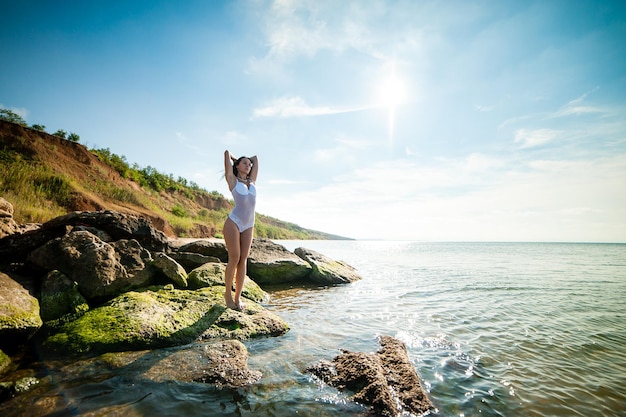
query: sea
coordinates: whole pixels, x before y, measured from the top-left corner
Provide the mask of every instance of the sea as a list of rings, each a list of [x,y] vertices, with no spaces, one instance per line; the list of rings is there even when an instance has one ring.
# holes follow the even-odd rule
[[[291,250],[301,246],[350,264],[359,271],[363,279],[348,285],[275,290],[265,307],[280,315],[291,327],[285,336],[247,341],[250,368],[264,373],[259,383],[236,389],[220,388],[200,383],[153,383],[121,375],[104,379],[94,374],[93,380],[67,389],[65,394],[74,407],[56,411],[55,416],[71,415],[178,416],[366,416],[368,408],[350,401],[350,393],[337,391],[308,374],[305,368],[322,360],[331,360],[343,350],[374,353],[379,347],[378,336],[389,335],[404,341],[408,354],[436,409],[430,416],[626,416],[626,244],[566,243],[442,243],[401,241],[354,241],[276,241]]]

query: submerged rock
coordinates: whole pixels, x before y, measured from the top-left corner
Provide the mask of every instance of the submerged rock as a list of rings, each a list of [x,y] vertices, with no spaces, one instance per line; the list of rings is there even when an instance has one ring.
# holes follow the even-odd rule
[[[405,345],[397,339],[384,335],[380,339],[381,349],[375,354],[344,351],[331,362],[323,362],[308,368],[307,371],[314,374],[323,381],[341,390],[348,390],[354,392],[353,399],[360,403],[369,405],[371,409],[376,415],[393,417],[405,413],[422,415],[435,409],[422,386],[416,371],[408,357]]]

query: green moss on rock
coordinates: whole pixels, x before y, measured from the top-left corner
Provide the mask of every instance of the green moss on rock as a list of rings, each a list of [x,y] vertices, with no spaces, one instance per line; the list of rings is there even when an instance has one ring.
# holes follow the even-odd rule
[[[214,286],[224,286],[225,284],[224,276],[225,272],[225,265],[222,263],[207,263],[190,272],[188,276],[188,284],[190,289],[196,289]],[[245,279],[242,295],[247,298],[257,302],[267,302],[270,298],[268,293],[261,289],[258,284],[249,278]]]
[[[9,356],[5,354],[1,349],[0,352],[0,374],[1,374],[8,368],[11,363],[11,360]]]
[[[48,351],[59,354],[66,354],[74,352],[80,354],[96,354],[115,351],[150,349],[190,343],[221,320],[221,315],[236,315],[235,319],[248,324],[238,326],[247,328],[246,333],[238,332],[234,329],[213,332],[206,337],[220,336],[231,338],[244,338],[276,334],[278,327],[284,333],[288,327],[281,319],[251,301],[247,301],[250,310],[246,314],[226,309],[223,300],[223,286],[216,286],[196,290],[154,289],[125,293],[102,306],[92,309],[76,320],[62,326],[59,332],[49,337],[43,345]]]

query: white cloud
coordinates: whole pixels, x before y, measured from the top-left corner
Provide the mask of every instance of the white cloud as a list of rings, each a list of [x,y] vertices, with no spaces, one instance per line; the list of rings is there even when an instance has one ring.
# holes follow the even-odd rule
[[[540,146],[548,143],[553,141],[558,138],[561,133],[560,131],[551,129],[518,129],[515,134],[515,143],[521,143],[521,148],[530,148]]]
[[[623,180],[626,176],[626,155],[587,161],[540,161],[530,164],[531,170],[504,170],[505,162],[490,156],[470,155],[464,158],[428,165],[399,161],[377,164],[334,179],[332,183],[316,189],[308,189],[298,192],[290,192],[288,196],[271,194],[280,190],[269,190],[263,208],[279,217],[306,227],[356,238],[449,240],[586,241],[626,241],[626,187]],[[488,175],[468,176],[468,167],[475,167],[477,161],[488,161],[477,165]]]
[[[7,109],[18,115],[24,119],[25,120],[27,120],[29,115],[29,110],[25,108],[20,108],[7,106],[1,103],[0,104],[0,108],[3,109]]]
[[[253,110],[253,118],[275,117],[282,118],[329,115],[365,110],[365,107],[341,108],[333,108],[326,106],[309,106],[301,97],[293,96],[284,96],[268,101],[261,106]]]

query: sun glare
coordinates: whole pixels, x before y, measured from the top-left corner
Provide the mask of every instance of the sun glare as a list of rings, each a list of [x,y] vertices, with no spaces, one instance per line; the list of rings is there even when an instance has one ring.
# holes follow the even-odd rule
[[[381,86],[380,97],[380,101],[382,106],[390,108],[394,108],[401,104],[405,99],[405,87],[399,78],[398,79],[394,73],[389,78],[384,81]]]
[[[390,63],[390,69],[388,78],[383,79],[379,86],[378,105],[382,108],[386,108],[388,112],[388,125],[389,143],[392,147],[395,127],[395,118],[396,108],[402,104],[407,100],[407,87],[401,78],[396,75],[394,63]]]

